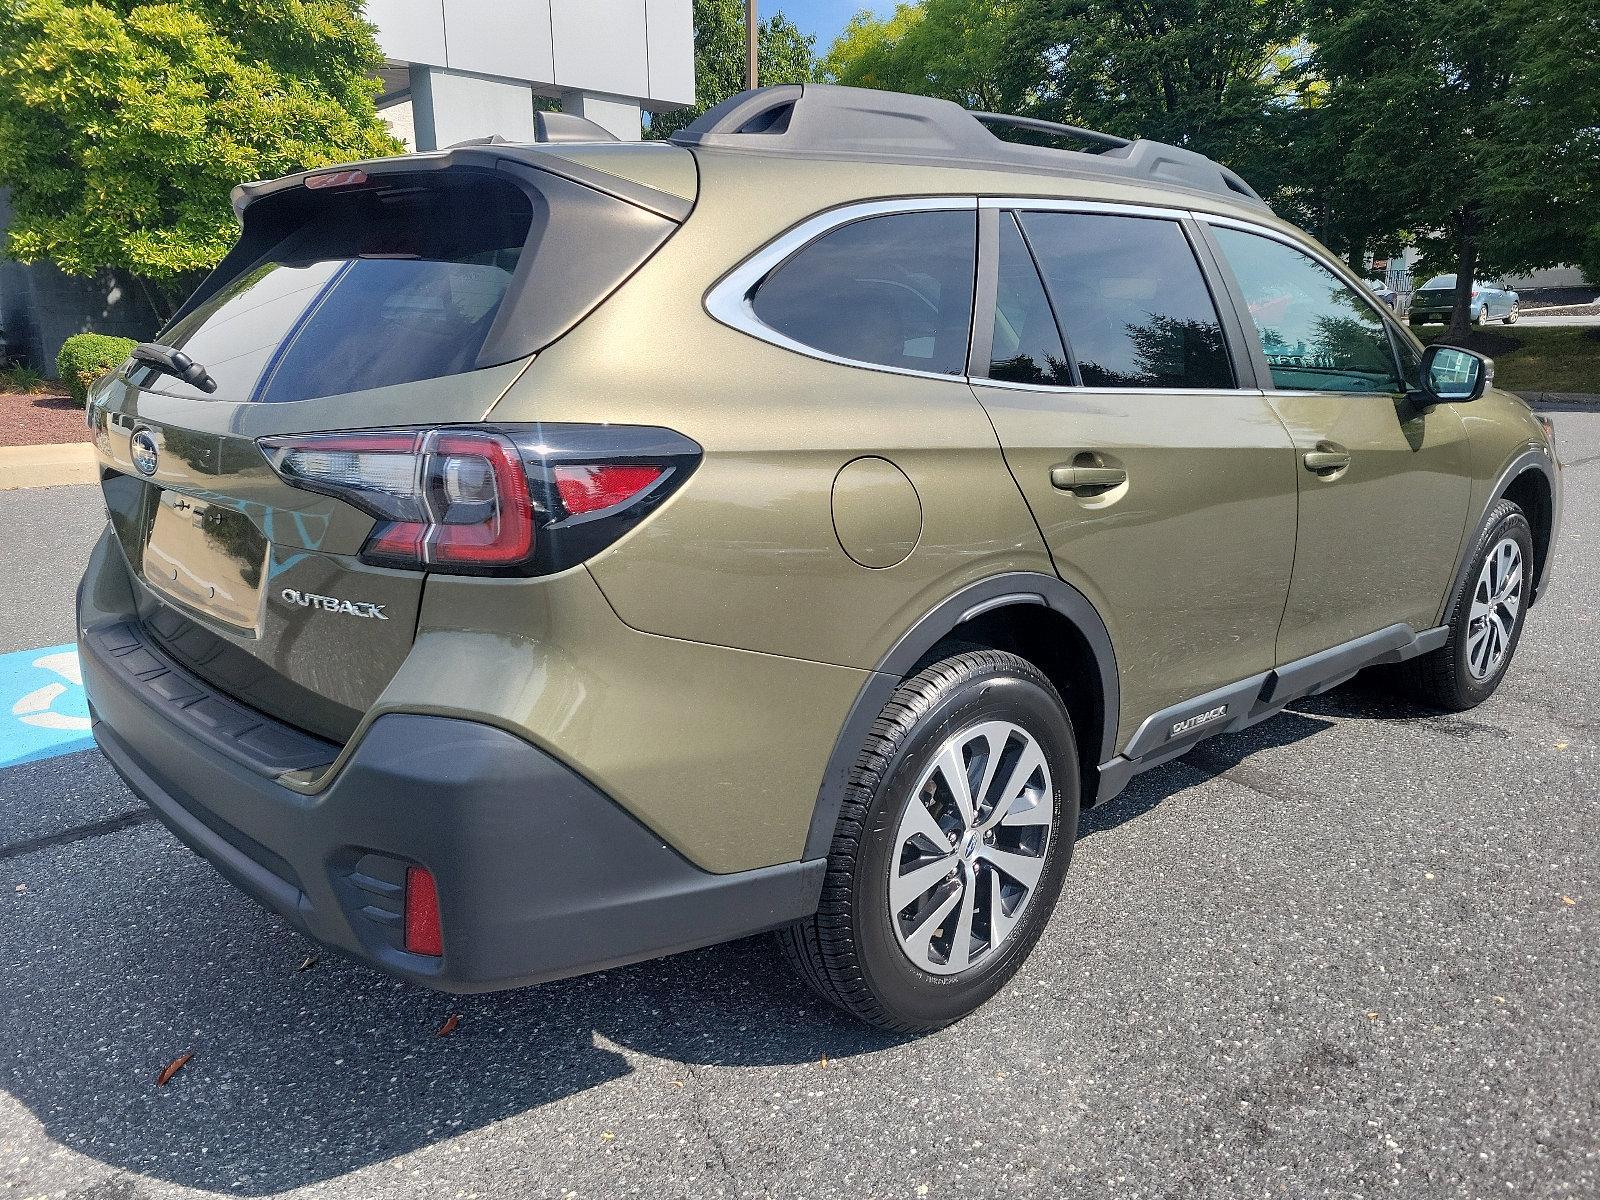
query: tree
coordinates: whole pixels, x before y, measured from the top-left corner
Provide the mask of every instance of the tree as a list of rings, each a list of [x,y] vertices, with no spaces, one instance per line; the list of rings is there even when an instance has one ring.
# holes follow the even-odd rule
[[[1268,132],[1289,108],[1287,66],[1303,26],[1302,0],[1023,0],[1012,26],[1008,92],[1029,97],[1032,115],[1186,146],[1229,164],[1264,192],[1275,186],[1282,173],[1281,141]]]
[[[979,110],[1005,111],[1022,102],[1021,89],[1009,88],[1021,75],[1011,65],[1013,27],[1021,7],[1019,0],[927,0],[923,3],[900,3],[889,17],[881,20],[864,11],[852,19],[820,65],[819,74],[829,82],[936,96]]]
[[[1355,113],[1329,105],[1326,86],[1306,72],[1303,62],[1297,70],[1301,77],[1295,105],[1273,115],[1268,131],[1277,130],[1272,142],[1281,155],[1281,166],[1270,199],[1279,214],[1312,232],[1328,246],[1343,254],[1354,272],[1365,274],[1369,257],[1397,256],[1414,238],[1410,198],[1382,174],[1365,169],[1360,155],[1352,152],[1350,138],[1377,131],[1379,138],[1393,134],[1389,116],[1381,112],[1366,113],[1358,130],[1353,128]]]
[[[387,132],[374,107],[381,53],[354,0],[0,0],[0,186],[10,187],[13,213],[5,251],[20,260],[51,259],[70,275],[118,267],[142,280],[157,315],[167,317],[202,272],[216,263],[238,236],[228,194],[235,184],[335,162],[397,153],[403,148]]]
[[[693,13],[695,49],[696,103],[691,107],[651,117],[647,137],[663,140],[685,127],[707,110],[745,88],[746,40],[743,0],[694,0]],[[814,38],[804,34],[781,12],[758,25],[758,68],[761,85],[810,82],[815,76]]]
[[[1453,270],[1458,278],[1450,334],[1464,338],[1471,318],[1470,289],[1475,277],[1573,262],[1600,271],[1600,0],[1407,0],[1326,0],[1314,17],[1312,66],[1327,86],[1326,117],[1329,141],[1343,148],[1344,174],[1368,179],[1387,190],[1395,207],[1413,214],[1426,267]]]

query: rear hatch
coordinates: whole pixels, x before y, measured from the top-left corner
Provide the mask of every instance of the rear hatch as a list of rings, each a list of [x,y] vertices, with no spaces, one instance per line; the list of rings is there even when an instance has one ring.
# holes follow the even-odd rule
[[[531,147],[486,145],[336,168],[238,189],[240,241],[156,341],[94,392],[90,412],[113,527],[138,586],[139,617],[167,652],[213,685],[259,710],[325,738],[344,742],[389,681],[414,641],[423,587],[434,560],[419,543],[373,554],[372,540],[383,532],[416,528],[396,519],[382,478],[353,502],[349,492],[301,479],[291,486],[291,467],[323,472],[335,484],[344,466],[433,463],[452,473],[450,488],[485,487],[471,472],[498,452],[492,440],[417,433],[412,457],[359,454],[408,441],[412,431],[479,423],[539,350],[590,313],[678,228],[690,201]],[[285,458],[308,434],[406,430],[376,438],[316,439],[311,448]],[[399,491],[425,485],[419,478],[397,479]],[[469,457],[440,457],[453,445]]]
[[[1412,308],[1432,311],[1452,308],[1454,302],[1455,286],[1452,279],[1448,284],[1430,283],[1417,291],[1413,297]]]

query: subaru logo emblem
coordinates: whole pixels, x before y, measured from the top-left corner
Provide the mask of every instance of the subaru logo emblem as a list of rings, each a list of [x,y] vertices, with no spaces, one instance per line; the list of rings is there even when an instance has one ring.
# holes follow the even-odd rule
[[[133,464],[142,475],[149,476],[156,472],[158,457],[158,449],[155,437],[149,428],[140,428],[134,432],[130,440],[130,451]]]

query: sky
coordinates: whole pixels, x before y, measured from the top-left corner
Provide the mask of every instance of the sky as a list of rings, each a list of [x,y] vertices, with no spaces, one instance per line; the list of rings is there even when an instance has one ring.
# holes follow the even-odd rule
[[[833,41],[857,11],[869,10],[879,17],[886,17],[894,10],[893,0],[886,2],[870,0],[758,0],[758,19],[765,20],[774,13],[782,11],[802,32],[816,37],[815,53],[820,57],[826,54]]]

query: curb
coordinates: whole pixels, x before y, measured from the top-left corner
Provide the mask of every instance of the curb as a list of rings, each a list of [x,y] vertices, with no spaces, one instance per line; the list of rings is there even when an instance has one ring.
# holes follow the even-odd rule
[[[1600,406],[1600,394],[1568,392],[1540,392],[1525,391],[1516,393],[1524,400],[1531,404],[1538,403]]]
[[[89,443],[61,444],[0,447],[0,491],[27,488],[95,484],[98,480],[98,467],[93,445]]]

